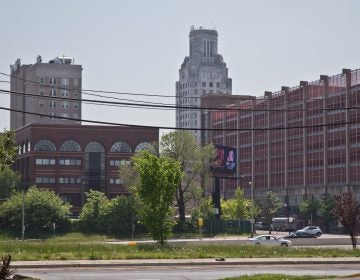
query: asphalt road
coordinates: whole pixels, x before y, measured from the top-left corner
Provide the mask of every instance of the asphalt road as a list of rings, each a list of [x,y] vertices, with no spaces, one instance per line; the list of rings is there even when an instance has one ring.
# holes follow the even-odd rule
[[[102,267],[80,268],[54,268],[18,269],[16,273],[38,278],[42,280],[58,280],[62,279],[75,280],[93,280],[97,279],[106,280],[114,279],[145,280],[151,280],[155,279],[164,280],[182,280],[186,279],[197,280],[212,280],[243,275],[247,274],[249,275],[261,273],[282,273],[292,275],[319,275],[338,276],[353,275],[360,272],[359,264],[333,264],[330,266],[327,264],[304,265],[294,264],[280,265],[268,264],[266,265],[254,265],[238,266],[234,265],[228,266],[223,265],[219,266],[214,265],[212,266],[172,266],[140,267],[110,267],[106,268]],[[360,279],[360,278],[346,278],[349,279]]]

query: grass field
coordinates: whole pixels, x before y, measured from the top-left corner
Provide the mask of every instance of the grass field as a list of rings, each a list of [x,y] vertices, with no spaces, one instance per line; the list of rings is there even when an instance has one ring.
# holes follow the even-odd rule
[[[207,258],[250,258],[259,257],[263,258],[280,257],[360,257],[360,249],[352,250],[308,248],[291,248],[235,245],[214,244],[210,245],[202,244],[186,244],[182,246],[176,245],[171,245],[162,246],[155,244],[139,244],[132,246],[106,243],[107,237],[100,235],[87,235],[76,233],[72,233],[61,236],[44,240],[28,240],[24,242],[7,238],[3,236],[0,240],[0,252],[12,254],[12,261],[21,260],[49,260],[102,259],[166,259]]]

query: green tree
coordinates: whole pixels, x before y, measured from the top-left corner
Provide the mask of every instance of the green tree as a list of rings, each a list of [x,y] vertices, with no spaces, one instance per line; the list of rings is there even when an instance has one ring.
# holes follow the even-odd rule
[[[104,227],[103,212],[108,203],[108,199],[105,194],[99,191],[89,190],[91,192],[85,193],[86,197],[86,201],[83,207],[79,217],[79,225],[81,230],[89,232],[104,232]]]
[[[199,202],[199,206],[195,208],[192,209],[192,215],[191,213],[192,221],[193,222],[197,222],[198,220],[198,218],[209,219],[213,219],[215,215],[214,214],[214,210],[212,202],[212,200],[209,196],[209,198],[203,197]]]
[[[138,217],[137,209],[139,208],[138,202],[136,198],[132,196],[119,196],[112,199],[106,203],[102,210],[102,220],[104,224],[104,229],[107,233],[112,234],[129,235],[132,230],[132,226],[136,224]]]
[[[243,219],[243,220],[251,218],[251,202],[250,200],[245,198],[245,195],[243,190],[239,187],[238,187],[235,192],[235,198],[233,199],[229,199],[225,201],[223,200],[221,201],[222,217],[223,219],[227,219],[236,220]]]
[[[5,168],[10,166],[15,160],[15,159],[17,152],[17,145],[15,139],[15,132],[13,131],[8,131],[4,130],[4,131],[0,136],[0,171],[3,171]]]
[[[47,189],[40,189],[35,187],[31,187],[25,194],[25,223],[28,231],[36,233],[42,231],[49,231],[49,228],[52,228],[52,224],[55,223],[57,228],[64,231],[67,230],[70,224],[70,211],[71,205],[65,202],[53,192]],[[6,229],[12,228],[17,229],[21,229],[22,209],[22,204],[23,200],[22,193],[18,192],[12,194],[9,199],[0,205],[0,227]]]
[[[335,202],[333,197],[328,195],[326,195],[322,201],[321,199],[320,208],[320,212],[321,216],[326,228],[325,230],[328,231],[330,224],[334,219],[334,215],[333,210],[335,206]]]
[[[303,200],[300,206],[300,209],[302,218],[303,218],[307,220],[311,220],[315,219],[317,214],[320,209],[320,201],[316,199],[309,199],[307,200]]]
[[[271,233],[271,226],[272,220],[277,214],[282,205],[279,198],[276,193],[271,192],[273,191],[267,191],[266,196],[265,200],[261,203],[261,214],[265,219],[265,221],[269,227],[269,233]]]
[[[162,137],[160,143],[160,154],[163,156],[175,159],[180,163],[183,176],[177,187],[176,200],[178,208],[179,220],[180,224],[185,223],[185,210],[187,202],[193,199],[200,199],[202,193],[201,180],[205,182],[208,177],[210,170],[210,163],[215,154],[213,144],[202,147],[197,142],[193,134],[187,131],[176,131],[167,134]]]
[[[17,145],[15,139],[15,131],[5,131],[0,134],[0,200],[0,204],[2,199],[8,198],[12,192],[16,190],[19,185],[21,178],[19,174],[11,170],[10,166],[14,162],[17,152]]]
[[[136,190],[142,204],[141,213],[142,222],[146,227],[153,239],[163,245],[166,239],[170,236],[174,222],[171,211],[174,200],[177,187],[181,179],[182,173],[180,163],[173,159],[161,157],[160,158],[147,152],[145,152],[142,157],[135,158],[135,169],[138,171],[140,180]]]
[[[9,167],[5,167],[1,172],[0,170],[0,204],[2,199],[5,199],[10,197],[10,195],[16,191],[20,190],[21,182],[21,177],[20,173],[14,171],[10,168]]]
[[[347,192],[342,194],[342,196],[335,196],[335,207],[333,211],[335,216],[347,231],[351,239],[353,249],[356,249],[357,241],[356,237],[358,233],[358,227],[360,220],[360,205],[353,194],[351,190]]]

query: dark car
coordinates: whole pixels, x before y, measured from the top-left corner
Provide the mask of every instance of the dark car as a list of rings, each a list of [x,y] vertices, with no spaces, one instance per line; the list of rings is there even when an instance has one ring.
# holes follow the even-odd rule
[[[299,238],[316,238],[317,236],[308,232],[293,232],[288,235],[282,238],[285,238],[283,239]]]
[[[267,223],[263,222],[256,222],[254,226],[254,229],[257,230],[267,230],[269,227]]]

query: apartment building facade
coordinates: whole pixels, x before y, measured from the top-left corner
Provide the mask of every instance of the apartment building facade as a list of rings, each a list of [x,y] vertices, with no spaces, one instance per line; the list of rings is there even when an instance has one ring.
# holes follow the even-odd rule
[[[82,66],[74,64],[74,59],[69,57],[58,57],[46,63],[42,62],[42,57],[38,56],[34,64],[21,65],[20,58],[16,60],[15,64],[11,65],[11,70],[10,89],[11,93],[10,102],[10,129],[17,129],[31,123],[79,123],[81,118]]]

